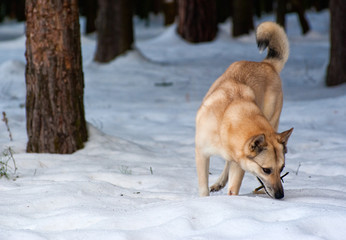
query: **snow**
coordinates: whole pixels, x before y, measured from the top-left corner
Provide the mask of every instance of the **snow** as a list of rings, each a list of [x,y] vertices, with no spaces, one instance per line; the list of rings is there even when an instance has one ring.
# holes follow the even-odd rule
[[[25,152],[27,138],[25,120],[25,38],[23,34],[24,24],[7,23],[0,26],[0,110],[6,112],[14,141],[10,142],[5,124],[0,122],[0,151],[10,146],[16,151],[14,157],[18,167],[16,180],[0,179],[0,239],[25,239],[29,240],[56,239],[198,239],[342,239],[346,234],[346,143],[346,85],[330,88],[324,87],[324,79],[329,58],[329,12],[308,12],[312,30],[307,36],[301,36],[297,15],[288,15],[287,28],[292,52],[282,74],[285,98],[279,131],[295,128],[289,142],[285,170],[291,172],[285,179],[285,200],[274,200],[265,195],[253,195],[252,190],[260,185],[250,173],[245,175],[239,196],[227,196],[225,190],[204,198],[198,197],[197,181],[194,159],[194,117],[204,95],[214,80],[234,61],[246,59],[259,61],[265,56],[258,54],[253,33],[238,39],[229,38],[230,21],[220,25],[218,37],[211,43],[194,44],[186,43],[176,33],[175,26],[164,28],[160,23],[161,17],[154,18],[154,23],[145,29],[143,22],[136,20],[136,49],[125,54],[108,64],[98,64],[92,61],[96,44],[94,36],[83,36],[82,41],[85,81],[85,107],[90,137],[84,149],[70,155],[46,154],[29,154]],[[211,160],[211,184],[215,181],[222,170],[224,162],[219,157]],[[273,20],[273,16],[269,15],[255,22]]]

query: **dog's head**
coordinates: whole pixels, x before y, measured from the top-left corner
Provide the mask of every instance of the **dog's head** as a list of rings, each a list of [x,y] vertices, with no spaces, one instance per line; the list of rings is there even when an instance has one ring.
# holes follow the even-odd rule
[[[287,151],[286,145],[289,138],[294,128],[290,129],[281,133],[268,135],[262,134],[251,137],[246,143],[244,147],[245,158],[241,167],[246,171],[248,171],[255,175],[262,184],[267,194],[271,197],[278,199],[284,198],[284,192],[283,187],[281,181],[280,175],[282,171],[285,166],[285,154]]]

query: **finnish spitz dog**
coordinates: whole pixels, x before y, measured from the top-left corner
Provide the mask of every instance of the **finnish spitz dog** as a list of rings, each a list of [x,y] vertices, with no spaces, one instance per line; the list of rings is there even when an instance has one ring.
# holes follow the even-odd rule
[[[200,196],[208,196],[211,191],[217,191],[223,188],[228,180],[228,195],[238,195],[245,171],[249,172],[256,176],[263,186],[266,193],[273,198],[280,199],[285,197],[280,175],[285,165],[286,144],[294,128],[281,133],[277,133],[281,111],[283,104],[283,97],[281,80],[279,75],[289,57],[289,43],[284,30],[274,22],[264,22],[257,27],[256,38],[259,49],[263,51],[268,48],[266,57],[262,62],[240,61],[231,64],[228,68],[212,85],[204,98],[196,116],[195,156]],[[217,155],[226,160],[225,168],[215,184],[208,188],[210,157],[213,155]]]

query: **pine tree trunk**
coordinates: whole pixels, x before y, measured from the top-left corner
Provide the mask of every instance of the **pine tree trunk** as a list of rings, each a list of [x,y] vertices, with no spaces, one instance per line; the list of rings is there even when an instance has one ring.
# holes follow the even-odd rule
[[[86,21],[86,28],[85,30],[87,34],[95,32],[96,30],[95,21],[96,23],[97,11],[98,7],[97,0],[86,0],[85,4],[85,8],[86,12],[85,11]]]
[[[305,16],[305,10],[302,2],[300,1],[302,0],[291,0],[292,5],[293,9],[298,15],[298,16],[300,23],[303,35],[304,33],[305,35],[308,31],[309,33],[310,27],[308,21]]]
[[[94,60],[98,62],[108,62],[112,60],[117,56],[123,53],[131,48],[134,40],[133,35],[133,27],[132,18],[133,14],[132,7],[132,1],[128,0],[99,0],[99,9],[97,18],[96,25],[98,36],[97,49],[95,55]]]
[[[249,34],[251,30],[255,29],[254,28],[253,19],[253,1],[251,0],[233,0],[233,11],[232,16],[233,28],[232,33],[233,37],[236,37],[245,34]]]
[[[346,26],[345,22],[346,4],[346,0],[330,0],[331,29],[331,33],[330,34],[331,38],[330,59],[327,74],[326,84],[329,86],[337,85],[346,82]]]
[[[231,16],[232,12],[232,0],[216,0],[216,4],[217,18],[217,23],[220,23],[224,22]]]
[[[15,7],[16,13],[16,17],[17,21],[25,21],[25,0],[17,0],[16,3],[16,9]]]
[[[67,153],[71,153],[83,147],[84,143],[88,138],[84,113],[83,93],[84,89],[84,82],[82,68],[78,4],[78,0],[52,0],[48,1],[40,0],[26,0],[26,39],[26,87],[27,91],[26,106],[27,128],[28,139],[27,148],[27,152]]]
[[[185,39],[190,42],[201,42],[210,41],[214,39],[217,33],[217,28],[216,5],[216,1],[204,0],[178,0],[178,13],[179,17],[178,28],[178,33]]]
[[[174,0],[163,0],[163,4],[164,20],[164,24],[165,26],[173,24],[175,20],[176,14],[176,10],[177,6],[176,5],[176,1]]]
[[[286,4],[287,0],[277,0],[276,18],[276,22],[280,25],[285,29],[286,29],[286,25],[285,16],[287,10],[286,8]]]

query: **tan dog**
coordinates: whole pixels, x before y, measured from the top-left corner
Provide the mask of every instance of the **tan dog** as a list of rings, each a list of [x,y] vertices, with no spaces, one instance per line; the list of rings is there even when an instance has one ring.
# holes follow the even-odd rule
[[[286,144],[294,128],[281,133],[277,132],[283,101],[283,96],[281,82],[279,74],[287,61],[289,53],[289,46],[287,37],[283,29],[278,25],[272,22],[265,22],[258,26],[256,34],[257,43],[260,50],[268,49],[268,54],[262,62],[241,61],[233,63],[213,84],[207,93],[197,113],[196,120],[195,154],[200,196],[209,196],[208,184],[209,166],[210,155],[218,155],[226,160],[225,168],[216,183],[210,187],[210,191],[217,191],[223,188],[228,180],[228,195],[238,195],[245,170],[251,173],[259,179],[268,195],[279,200],[285,196],[281,181],[280,174],[285,165]]]

